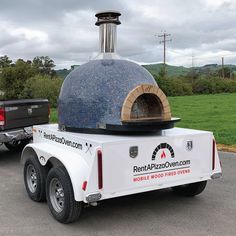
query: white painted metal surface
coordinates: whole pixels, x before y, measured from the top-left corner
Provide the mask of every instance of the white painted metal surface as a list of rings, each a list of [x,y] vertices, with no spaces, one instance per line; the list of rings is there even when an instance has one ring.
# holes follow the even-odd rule
[[[33,149],[42,165],[46,165],[50,158],[56,158],[64,165],[70,176],[74,191],[75,200],[87,202],[86,196],[97,193],[101,194],[101,200],[120,196],[142,192],[164,188],[211,179],[212,174],[221,173],[221,167],[216,147],[213,153],[213,134],[210,132],[178,128],[164,130],[161,134],[155,135],[122,136],[118,135],[103,135],[63,132],[58,130],[56,125],[43,125],[34,127],[33,132],[34,142],[26,146],[23,152],[22,159],[23,163],[29,154],[29,150]],[[102,150],[102,176],[103,186],[99,190],[98,181],[98,164],[97,151]],[[85,180],[87,184],[86,190],[81,189]],[[212,157],[215,151],[215,158]]]

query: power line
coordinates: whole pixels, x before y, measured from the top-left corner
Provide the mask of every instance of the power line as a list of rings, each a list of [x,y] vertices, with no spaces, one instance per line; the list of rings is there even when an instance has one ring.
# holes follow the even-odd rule
[[[166,43],[172,41],[172,39],[166,39],[172,35],[170,34],[169,34],[165,32],[162,34],[157,36],[162,38],[164,39],[160,41],[160,44],[164,43],[163,44],[163,49],[164,53],[163,51],[164,55],[162,56],[164,56],[163,60],[164,70],[164,76],[166,76]]]
[[[179,52],[172,50],[166,48],[166,52],[173,54],[175,54],[178,56],[176,57],[187,58],[191,60],[192,56],[193,55],[186,54],[188,55],[181,53],[183,52]],[[218,54],[214,54],[216,55],[212,55],[204,56],[194,55],[194,61],[207,59],[211,58],[215,58],[219,56]],[[150,50],[145,50],[135,53],[129,54],[128,57],[133,57],[145,54],[154,52],[153,49],[148,49]],[[225,59],[225,57],[230,57],[236,55],[236,52],[230,52],[232,53],[228,53],[226,54],[222,53]],[[156,34],[155,36],[157,36]]]

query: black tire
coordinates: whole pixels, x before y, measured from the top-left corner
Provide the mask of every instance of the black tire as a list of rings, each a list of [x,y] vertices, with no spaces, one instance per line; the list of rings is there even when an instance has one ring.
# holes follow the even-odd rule
[[[172,190],[176,193],[180,195],[186,196],[188,197],[192,197],[199,194],[203,192],[206,186],[207,182],[208,181],[203,181],[201,182],[194,183],[178,186],[172,187]]]
[[[25,139],[23,140],[14,141],[6,143],[5,144],[5,145],[9,151],[16,152],[22,151],[25,146],[30,142],[30,139]]]
[[[56,220],[60,222],[65,224],[73,222],[77,220],[81,214],[83,206],[83,202],[78,202],[74,200],[74,194],[72,184],[69,176],[66,170],[63,166],[59,166],[51,169],[48,174],[46,182],[46,195],[48,206],[52,214]]]
[[[46,199],[46,189],[45,191],[46,183],[46,179],[48,171],[47,167],[45,166],[46,167],[41,166],[41,165],[35,156],[30,156],[26,161],[24,165],[24,181],[26,190],[30,198],[34,201],[38,202],[45,201]]]

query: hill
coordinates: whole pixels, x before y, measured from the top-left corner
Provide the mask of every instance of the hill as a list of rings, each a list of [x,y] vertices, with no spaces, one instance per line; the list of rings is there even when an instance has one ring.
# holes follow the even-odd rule
[[[168,77],[172,77],[185,76],[191,73],[192,72],[192,68],[190,68],[182,66],[175,66],[166,64],[166,69],[168,76]],[[218,72],[222,67],[221,65],[215,64],[209,64],[202,66],[198,67],[194,67],[194,72],[200,74],[200,75],[217,74]],[[160,64],[153,64],[143,65],[144,69],[145,68],[152,74],[158,75],[161,70],[163,67],[163,63],[158,63]],[[75,68],[79,66],[71,66],[71,69],[67,70],[67,69],[56,70],[57,75],[63,78],[64,78]],[[236,75],[236,65],[225,65],[225,67],[229,68],[232,73]]]
[[[56,72],[57,76],[58,76],[64,79],[72,70],[70,69],[71,70],[63,69],[58,69],[60,70],[56,70]]]
[[[174,66],[166,64],[166,70],[169,77],[180,76],[184,76],[191,72],[191,68],[189,68],[181,66]],[[143,67],[147,69],[151,74],[156,74],[156,75],[160,72],[163,67],[163,63],[159,63],[161,64],[155,64],[143,65]]]

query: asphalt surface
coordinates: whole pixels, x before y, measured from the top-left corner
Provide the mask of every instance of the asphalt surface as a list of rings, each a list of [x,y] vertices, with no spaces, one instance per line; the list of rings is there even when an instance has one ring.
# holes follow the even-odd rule
[[[27,195],[23,183],[22,167],[20,164],[20,153],[16,154],[11,153],[4,148],[0,146],[0,235],[25,235],[38,235],[42,236],[65,235],[150,235],[181,236],[185,235],[198,236],[217,235],[232,236],[236,235],[236,154],[224,153],[220,153],[223,169],[223,178],[219,180],[209,181],[206,190],[200,195],[193,198],[187,198],[174,195],[169,189],[156,191],[104,201],[98,207],[90,207],[85,209],[79,221],[72,224],[66,225],[61,224],[54,220],[50,214],[46,203],[37,203],[30,200]]]

